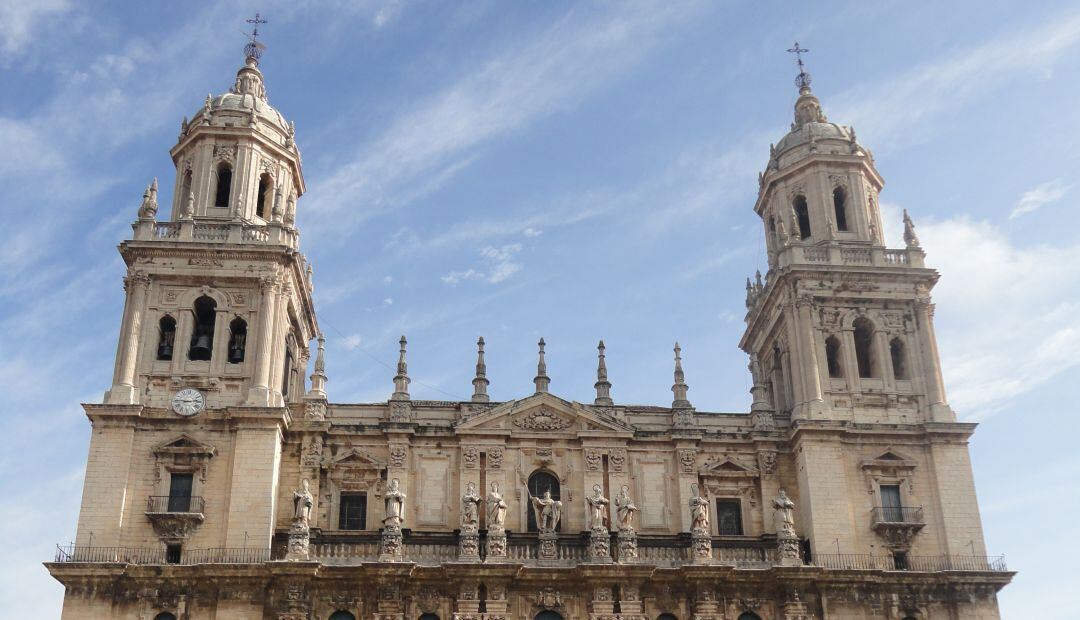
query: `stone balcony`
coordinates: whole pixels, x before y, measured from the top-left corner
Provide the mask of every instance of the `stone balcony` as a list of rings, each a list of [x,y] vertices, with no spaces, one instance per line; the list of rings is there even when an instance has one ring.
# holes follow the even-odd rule
[[[299,242],[299,234],[297,230],[277,223],[259,224],[240,221],[222,221],[186,220],[161,222],[150,220],[139,220],[133,224],[133,241],[159,241],[205,243],[221,243],[269,246],[285,246],[297,250]]]
[[[807,245],[799,243],[794,243],[779,253],[778,260],[781,266],[800,264],[878,267],[901,267],[924,268],[925,254],[920,248],[890,249],[879,246],[855,246],[835,244]]]

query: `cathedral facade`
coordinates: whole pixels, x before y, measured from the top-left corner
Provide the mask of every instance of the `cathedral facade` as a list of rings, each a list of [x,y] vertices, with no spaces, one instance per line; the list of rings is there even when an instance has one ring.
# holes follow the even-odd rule
[[[156,180],[145,192],[130,238],[119,247],[127,266],[125,302],[112,383],[101,403],[84,405],[92,430],[77,536],[45,566],[65,587],[63,618],[154,620],[625,620],[998,619],[996,594],[1012,577],[1001,559],[986,555],[967,444],[976,425],[959,422],[946,399],[933,325],[930,291],[937,280],[905,212],[905,248],[885,247],[878,197],[884,182],[852,128],[828,122],[804,72],[791,129],[770,151],[754,208],[764,227],[769,271],[746,282],[746,328],[739,346],[748,356],[753,398],[749,413],[698,411],[689,400],[678,345],[674,346],[672,403],[660,407],[615,403],[599,342],[594,401],[571,402],[550,391],[541,339],[534,393],[501,403],[489,399],[483,339],[478,340],[473,396],[466,402],[416,400],[410,396],[406,339],[402,336],[393,391],[384,403],[338,403],[328,400],[326,360],[312,296],[312,271],[299,249],[295,209],[306,187],[294,127],[269,104],[254,45],[231,88],[185,119],[171,153],[176,169],[171,206],[158,205]]]

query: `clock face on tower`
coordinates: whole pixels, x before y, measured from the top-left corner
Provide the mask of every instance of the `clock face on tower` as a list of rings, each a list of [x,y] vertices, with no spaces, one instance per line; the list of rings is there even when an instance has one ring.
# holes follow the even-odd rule
[[[172,408],[174,412],[182,416],[193,416],[203,409],[205,405],[205,400],[203,394],[197,390],[192,388],[185,388],[176,393],[172,400]]]

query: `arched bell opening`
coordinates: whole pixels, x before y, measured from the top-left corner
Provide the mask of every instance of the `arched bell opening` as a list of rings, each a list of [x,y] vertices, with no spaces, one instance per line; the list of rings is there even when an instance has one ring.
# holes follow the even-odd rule
[[[209,297],[204,295],[195,300],[193,306],[194,324],[188,358],[193,361],[211,361],[216,317],[216,301]]]

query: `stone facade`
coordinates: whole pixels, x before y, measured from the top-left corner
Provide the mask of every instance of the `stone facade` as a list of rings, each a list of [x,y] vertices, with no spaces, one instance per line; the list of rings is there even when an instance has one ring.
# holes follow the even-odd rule
[[[482,338],[478,343],[474,397],[465,403],[411,399],[404,336],[392,394],[385,403],[328,403],[324,352],[312,300],[312,273],[298,247],[294,208],[305,187],[293,127],[268,104],[256,57],[249,56],[229,94],[207,98],[171,150],[177,173],[171,218],[157,222],[157,182],[147,188],[132,235],[119,249],[129,269],[114,380],[102,403],[84,405],[93,429],[76,541],[46,566],[66,588],[63,618],[198,619],[500,619],[536,618],[753,620],[824,618],[998,618],[996,592],[1012,578],[1001,560],[986,556],[967,446],[975,425],[958,422],[947,403],[936,349],[930,291],[939,275],[927,267],[910,219],[905,216],[907,248],[884,248],[877,199],[883,181],[851,128],[827,122],[804,73],[792,131],[772,149],[755,207],[765,226],[769,273],[747,281],[747,328],[739,346],[749,355],[753,401],[749,414],[696,411],[676,344],[671,406],[631,406],[614,401],[600,342],[594,403],[570,402],[551,393],[541,340],[535,393],[507,402],[490,402]],[[309,344],[320,339],[309,384]]]

